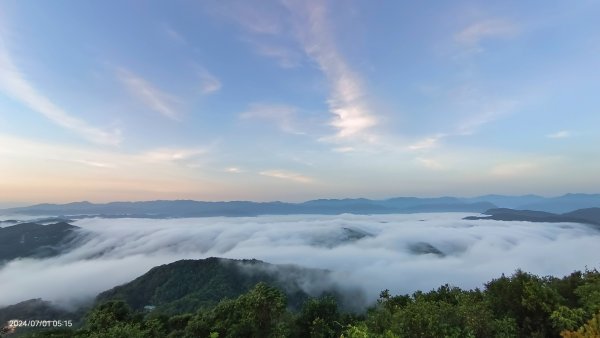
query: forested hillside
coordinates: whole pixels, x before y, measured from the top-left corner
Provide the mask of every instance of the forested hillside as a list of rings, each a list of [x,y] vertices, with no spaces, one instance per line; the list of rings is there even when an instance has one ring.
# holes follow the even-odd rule
[[[576,272],[562,278],[540,277],[519,270],[510,276],[502,276],[486,283],[482,289],[466,290],[446,285],[428,292],[419,291],[409,295],[392,295],[386,290],[382,291],[376,304],[361,313],[350,313],[340,310],[335,297],[327,296],[307,299],[299,310],[289,309],[286,294],[278,288],[261,281],[242,295],[222,299],[213,306],[205,306],[172,316],[161,311],[137,309],[131,299],[102,301],[85,315],[82,326],[78,328],[63,328],[27,333],[26,337],[562,337],[597,337],[600,333],[600,274],[596,269]],[[101,301],[110,295],[119,295],[127,289],[117,288],[100,296]],[[146,286],[137,281],[127,286],[139,288],[141,295]],[[212,284],[218,293],[220,285]],[[204,292],[210,292],[210,288],[203,288]]]
[[[35,223],[22,223],[0,228],[0,264],[6,261],[21,257],[48,257],[60,254],[62,246],[66,245],[69,240],[74,236],[74,231],[79,228],[64,222],[59,222],[47,225]]]
[[[261,282],[274,286],[285,294],[288,306],[296,311],[309,296],[300,286],[301,281],[315,280],[328,281],[328,271],[287,265],[275,265],[256,260],[235,260],[211,257],[206,259],[198,260],[183,260],[153,268],[149,272],[130,282],[102,293],[97,298],[97,302],[101,303],[111,300],[122,300],[135,311],[143,311],[144,308],[169,315],[191,312],[201,308],[212,307],[224,298],[235,298],[251,289],[257,284]],[[336,290],[326,290],[334,294]]]

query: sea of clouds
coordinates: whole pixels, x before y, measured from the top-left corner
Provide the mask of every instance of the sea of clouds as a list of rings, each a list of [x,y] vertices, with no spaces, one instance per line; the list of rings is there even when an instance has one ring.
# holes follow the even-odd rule
[[[136,278],[155,266],[179,260],[212,257],[259,259],[270,263],[295,264],[305,267],[331,270],[331,277],[342,287],[363,289],[368,301],[374,301],[381,290],[388,289],[393,293],[408,293],[418,290],[429,290],[446,283],[466,288],[482,287],[483,283],[504,273],[509,275],[518,268],[537,274],[562,276],[576,270],[600,266],[600,230],[585,225],[569,223],[536,223],[483,220],[471,221],[461,219],[470,214],[458,213],[436,213],[432,214],[376,215],[309,215],[159,219],[122,218],[118,219],[93,218],[77,220],[73,224],[79,226],[80,246],[59,256],[43,259],[20,259],[11,261],[0,268],[0,307],[34,298],[40,298],[67,305],[91,299],[100,292]],[[443,254],[415,252],[415,247],[433,246]],[[356,234],[369,234],[357,240]]]

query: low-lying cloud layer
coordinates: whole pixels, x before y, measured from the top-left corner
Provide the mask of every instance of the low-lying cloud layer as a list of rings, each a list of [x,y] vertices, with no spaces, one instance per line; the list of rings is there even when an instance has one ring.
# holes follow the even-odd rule
[[[466,288],[481,287],[483,283],[503,273],[510,274],[517,268],[541,275],[564,275],[574,270],[599,266],[600,254],[597,249],[600,231],[584,225],[565,223],[557,224],[461,220],[467,214],[455,213],[402,215],[270,216],[239,218],[218,217],[156,220],[152,219],[84,219],[75,222],[87,242],[77,248],[57,257],[45,259],[24,259],[11,261],[0,269],[0,307],[36,297],[64,304],[91,298],[100,292],[133,279],[155,266],[186,258],[224,257],[229,258],[254,258],[273,263],[284,263],[331,270],[341,286],[362,288],[371,302],[384,288],[396,293],[406,293],[421,289],[426,290],[448,283]]]

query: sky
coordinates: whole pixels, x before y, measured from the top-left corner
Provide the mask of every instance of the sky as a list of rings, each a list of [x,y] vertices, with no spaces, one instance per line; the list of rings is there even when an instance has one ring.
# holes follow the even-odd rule
[[[418,2],[398,1],[235,1],[57,1],[49,2],[8,0],[0,2],[0,207],[20,203],[172,199],[284,201],[301,201],[315,198],[419,196],[471,196],[490,193],[558,195],[569,192],[600,192],[600,110],[600,43],[600,1],[484,1]]]

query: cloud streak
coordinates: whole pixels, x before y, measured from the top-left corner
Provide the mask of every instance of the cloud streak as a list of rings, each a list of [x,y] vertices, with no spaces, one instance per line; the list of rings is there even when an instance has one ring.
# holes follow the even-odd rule
[[[199,75],[201,82],[201,88],[202,94],[208,95],[217,92],[222,88],[222,84],[220,80],[215,76],[203,68],[199,73]]]
[[[244,172],[241,168],[235,167],[226,167],[224,171],[228,173],[235,174],[239,174]]]
[[[478,46],[483,39],[497,38],[507,38],[515,36],[519,32],[517,25],[509,21],[500,19],[487,19],[475,22],[466,27],[455,35],[455,40],[460,43],[469,46]]]
[[[133,96],[148,108],[159,113],[168,118],[179,121],[181,117],[176,107],[178,100],[173,96],[162,91],[144,79],[128,70],[124,69],[119,69],[117,72],[117,77]]]
[[[104,201],[112,199],[135,200],[152,196],[157,199],[198,197],[197,191],[211,191],[211,194],[223,190],[207,183],[206,171],[198,168],[214,160],[211,155],[212,145],[183,147],[160,147],[128,152],[118,149],[104,149],[93,146],[73,145],[36,141],[0,134],[0,178],[0,190],[10,198],[36,202],[78,200],[88,199]]]
[[[257,53],[277,60],[280,66],[286,68],[296,67],[302,61],[296,50],[281,42],[287,39],[298,45],[305,55],[316,64],[327,80],[329,87],[327,102],[329,112],[335,116],[328,124],[338,131],[332,136],[321,139],[334,142],[363,141],[371,142],[373,138],[368,130],[378,124],[378,119],[370,110],[360,76],[352,68],[337,47],[330,20],[325,3],[318,1],[305,1],[283,0],[284,10],[278,7],[266,8],[254,8],[243,2],[236,3],[235,10],[236,16],[226,15],[235,20],[246,32],[254,35],[249,41],[255,48]],[[292,31],[292,35],[287,35],[285,31]],[[282,21],[281,16],[290,18]]]
[[[417,163],[418,163],[424,167],[433,170],[440,170],[444,168],[444,167],[438,160],[431,158],[421,157],[417,157],[416,159]]]
[[[164,23],[161,27],[161,29],[165,36],[169,38],[172,41],[178,43],[176,44],[186,45],[188,44],[187,39],[186,39],[176,30],[170,25],[166,23]]]
[[[102,162],[89,160],[87,159],[74,159],[73,162],[81,164],[92,167],[101,168],[116,168],[117,166],[113,164],[109,163]]]
[[[302,62],[302,55],[298,52],[291,48],[280,45],[264,43],[262,42],[252,42],[255,47],[258,54],[277,60],[278,64],[281,68],[294,68],[299,66]]]
[[[285,132],[295,134],[305,134],[296,127],[295,117],[298,110],[296,107],[282,104],[272,104],[256,103],[250,105],[249,109],[239,115],[241,119],[248,120],[259,120],[270,121],[277,125],[279,129]]]
[[[286,6],[293,13],[297,23],[296,28],[298,38],[306,54],[318,65],[330,84],[330,94],[327,101],[330,111],[336,117],[329,123],[338,130],[335,138],[339,140],[346,140],[354,138],[364,139],[366,131],[378,123],[377,118],[370,111],[366,102],[364,89],[358,75],[353,71],[337,48],[335,42],[331,28],[325,3],[316,1],[285,1]]]
[[[565,130],[561,130],[563,131],[560,131],[546,135],[547,138],[556,139],[562,139],[571,137],[572,132]]]
[[[139,156],[141,160],[149,162],[180,162],[192,160],[198,158],[198,157],[207,153],[207,149],[203,148],[159,148],[144,153]]]
[[[108,131],[95,127],[84,121],[71,115],[37,90],[34,85],[29,82],[21,71],[15,64],[9,51],[6,47],[0,35],[0,87],[7,95],[11,97],[60,126],[73,132],[94,143],[115,146],[121,142],[121,135],[119,130]]]
[[[529,162],[517,162],[515,163],[506,163],[495,166],[491,169],[491,173],[493,176],[506,177],[510,177],[521,176],[531,174],[539,167],[535,163]]]
[[[436,134],[438,135],[431,136],[417,141],[407,146],[407,149],[413,151],[418,151],[427,150],[433,148],[437,146],[439,141],[445,137],[449,135],[446,134]]]
[[[300,183],[311,183],[315,181],[312,178],[298,173],[285,171],[281,170],[267,170],[260,172],[260,175],[279,179],[292,181]]]

